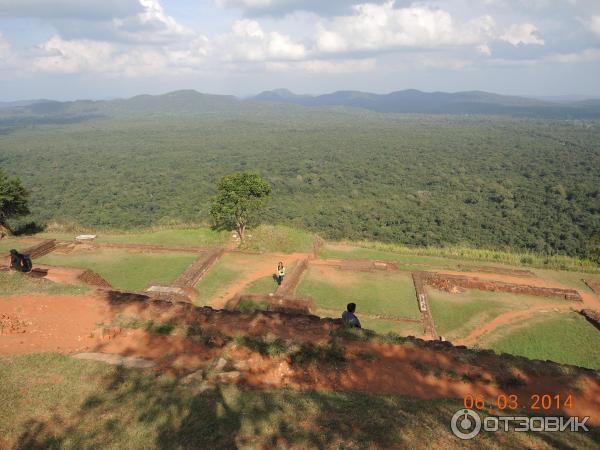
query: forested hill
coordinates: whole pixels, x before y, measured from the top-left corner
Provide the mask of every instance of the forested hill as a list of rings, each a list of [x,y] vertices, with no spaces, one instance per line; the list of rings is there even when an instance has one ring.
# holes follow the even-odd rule
[[[363,108],[379,112],[440,114],[466,114],[499,115],[562,119],[573,118],[600,118],[600,101],[594,100],[566,103],[557,103],[521,97],[501,95],[478,91],[451,93],[438,92],[428,93],[415,90],[398,91],[383,95],[357,91],[341,91],[317,96],[297,95],[285,89],[261,92],[252,99],[257,101],[287,103],[314,107],[329,106],[345,106]]]
[[[92,227],[132,228],[172,222],[198,223],[209,219],[209,201],[221,176],[237,171],[255,171],[266,177],[273,187],[273,198],[262,219],[272,223],[284,223],[318,232],[327,238],[367,239],[418,245],[462,244],[474,247],[513,249],[584,256],[597,246],[600,235],[600,125],[598,121],[556,121],[477,116],[441,116],[380,114],[360,109],[287,108],[254,112],[215,112],[197,115],[165,114],[93,119],[78,123],[6,127],[0,135],[0,166],[12,175],[18,175],[32,191],[32,216],[25,220],[74,223]]]
[[[556,103],[520,97],[507,96],[477,91],[453,93],[434,92],[428,93],[415,90],[398,91],[383,95],[356,91],[340,91],[319,96],[297,95],[287,90],[281,89],[262,93],[254,97],[242,100],[232,96],[204,94],[193,90],[182,90],[160,95],[142,95],[126,99],[94,101],[84,100],[65,102],[46,100],[16,102],[0,104],[0,125],[16,125],[25,123],[61,123],[85,120],[96,117],[121,117],[130,115],[195,114],[210,114],[222,112],[237,112],[274,114],[295,112],[298,106],[315,108],[334,107],[360,108],[383,113],[408,113],[462,115],[497,115],[521,117],[563,119],[591,119],[600,118],[600,100],[590,100],[568,103]]]

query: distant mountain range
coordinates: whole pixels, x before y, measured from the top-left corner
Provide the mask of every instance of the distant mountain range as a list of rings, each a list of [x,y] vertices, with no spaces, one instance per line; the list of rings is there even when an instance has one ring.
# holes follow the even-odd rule
[[[129,115],[193,114],[237,112],[280,111],[288,105],[297,105],[313,108],[339,107],[360,108],[382,113],[501,115],[524,117],[567,119],[600,119],[600,100],[587,100],[572,102],[553,102],[514,96],[507,96],[478,91],[451,93],[436,92],[428,93],[416,90],[397,91],[387,94],[378,94],[356,91],[342,91],[316,96],[298,95],[284,88],[263,92],[253,97],[241,100],[233,96],[204,94],[193,90],[182,90],[160,95],[142,95],[126,99],[92,101],[82,100],[67,102],[40,100],[0,103],[0,124],[11,125],[30,121],[52,123],[73,121],[79,118],[106,117]]]
[[[586,100],[574,102],[552,102],[523,97],[502,95],[478,91],[451,93],[438,92],[428,93],[412,89],[383,94],[376,94],[358,91],[342,91],[316,96],[298,95],[284,88],[263,92],[252,98],[256,101],[269,102],[290,103],[313,107],[332,106],[342,106],[362,108],[379,112],[440,114],[476,114],[566,118],[600,117],[600,100]]]

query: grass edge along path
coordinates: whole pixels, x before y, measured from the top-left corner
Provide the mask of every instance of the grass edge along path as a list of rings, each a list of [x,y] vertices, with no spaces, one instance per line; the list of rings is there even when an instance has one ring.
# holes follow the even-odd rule
[[[526,357],[532,359],[551,360],[563,364],[575,365],[600,371],[600,332],[582,316],[578,312],[559,313],[551,311],[542,314],[524,324],[505,325],[483,339],[480,347],[490,348],[498,353],[508,353]]]

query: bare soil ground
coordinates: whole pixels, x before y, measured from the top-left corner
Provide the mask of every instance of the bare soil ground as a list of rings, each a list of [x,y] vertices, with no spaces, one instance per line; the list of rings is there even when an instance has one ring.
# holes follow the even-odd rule
[[[583,280],[595,293],[600,294],[600,281],[585,279],[587,280]]]
[[[105,301],[99,295],[83,296],[52,296],[41,294],[6,297],[0,299],[0,318],[12,325],[3,331],[0,340],[0,354],[15,354],[52,351],[68,353],[94,347],[98,342],[99,336],[96,330],[96,325],[111,318],[110,309]]]
[[[258,388],[288,387],[295,389],[325,391],[357,391],[381,394],[408,395],[424,399],[459,397],[469,394],[493,398],[506,391],[501,382],[508,377],[516,377],[521,381],[509,390],[525,398],[543,389],[556,394],[573,395],[573,408],[563,412],[569,415],[590,415],[597,424],[600,407],[600,379],[590,371],[553,369],[551,365],[541,373],[537,370],[529,372],[519,358],[508,359],[486,353],[475,356],[473,352],[444,345],[418,343],[396,344],[346,340],[336,341],[346,361],[337,363],[325,361],[305,365],[294,363],[288,355],[267,356],[237,343],[214,340],[209,346],[204,340],[180,335],[163,335],[139,329],[111,329],[103,335],[99,330],[101,324],[109,325],[117,314],[136,317],[141,320],[170,321],[177,325],[194,323],[203,330],[225,336],[242,335],[258,337],[270,334],[297,343],[332,344],[331,332],[339,328],[339,321],[319,319],[315,317],[273,313],[256,313],[251,315],[194,307],[188,304],[176,304],[135,299],[116,300],[108,293],[98,293],[88,296],[59,296],[35,295],[2,298],[0,302],[0,317],[23,324],[0,338],[0,354],[8,354],[53,351],[64,353],[88,351],[119,354],[147,359],[156,363],[156,369],[181,376],[205,366],[216,357],[223,357],[233,362],[241,377],[236,381]]]

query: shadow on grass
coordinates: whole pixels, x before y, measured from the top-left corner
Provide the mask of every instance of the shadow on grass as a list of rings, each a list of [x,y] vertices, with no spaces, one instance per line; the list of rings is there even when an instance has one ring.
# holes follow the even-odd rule
[[[244,390],[232,385],[213,386],[207,390],[181,385],[180,380],[168,381],[122,369],[117,369],[101,381],[99,392],[84,399],[76,412],[66,420],[55,418],[47,421],[31,420],[25,424],[16,444],[16,449],[83,448],[106,446],[121,448],[185,448],[228,449],[252,447],[272,448],[277,447],[328,448],[343,445],[349,448],[362,448],[367,444],[380,448],[390,448],[401,443],[402,437],[389,431],[408,421],[395,413],[397,400],[384,397],[349,394],[279,391],[260,391]],[[405,404],[414,409],[417,403],[406,400]],[[370,410],[376,414],[364,414]],[[138,441],[131,441],[135,435]]]
[[[490,433],[470,441],[460,441],[449,432],[449,420],[461,404],[456,400],[420,400],[403,397],[371,395],[347,392],[300,392],[288,390],[257,391],[230,385],[183,385],[181,379],[171,379],[115,367],[97,379],[98,389],[83,399],[68,417],[26,421],[14,447],[18,449],[76,448],[178,448],[193,449],[282,448],[382,448],[413,448],[421,446],[439,448],[591,448],[600,438],[598,431],[587,433]]]

